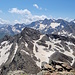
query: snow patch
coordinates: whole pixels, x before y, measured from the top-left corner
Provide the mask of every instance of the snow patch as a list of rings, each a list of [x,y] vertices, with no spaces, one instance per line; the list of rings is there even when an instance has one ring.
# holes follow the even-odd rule
[[[25,46],[28,47],[28,45],[25,41]]]
[[[0,44],[2,45],[4,44],[7,45],[8,43],[8,41],[4,41]]]
[[[25,28],[20,29],[23,30]]]
[[[73,21],[74,22],[75,24],[75,21]]]
[[[63,24],[61,27],[64,28]]]
[[[57,28],[56,27],[60,26],[60,23],[52,23],[49,25],[53,28]]]
[[[15,32],[16,32],[20,33],[21,31],[16,29],[15,27],[12,27],[12,31]]]
[[[19,38],[22,39],[22,36]]]
[[[3,30],[4,30],[4,28],[0,28]]]
[[[21,28],[21,25],[19,25],[19,28]]]
[[[40,62],[36,61],[36,64],[40,67],[41,67],[41,63],[45,61],[48,63],[49,63],[49,57],[55,52],[51,51],[48,52],[44,50],[45,47],[38,45],[35,43],[34,42],[34,47],[33,51],[35,55],[37,58],[38,59],[40,59]],[[38,47],[38,51],[37,53],[35,49],[36,45]]]
[[[12,31],[15,32],[16,30],[16,28],[14,27],[12,27]]]
[[[48,25],[40,24],[39,29],[42,30]]]
[[[21,51],[26,53],[28,55],[30,54],[24,50],[21,50]]]
[[[55,52],[53,51],[49,51],[51,50],[45,51],[45,49],[44,51],[45,47],[37,44],[38,41],[41,40],[44,35],[41,35],[39,40],[35,41],[34,42],[33,53],[35,54],[35,58],[36,56],[39,61],[40,58],[40,62],[38,61],[36,61],[37,66],[41,67],[41,63],[45,61],[48,63],[49,63],[49,57]],[[36,52],[35,48],[36,50],[36,45],[38,49],[38,52]],[[48,43],[47,41],[46,43]]]
[[[1,66],[3,62],[4,64],[8,59],[8,55],[9,57],[10,52],[9,52],[12,45],[11,43],[9,46],[8,42],[9,43],[8,41],[5,41],[1,43],[2,46],[5,42],[5,46],[0,49],[1,54],[0,55],[0,64]]]
[[[60,33],[62,32],[58,32],[58,35],[62,34]]]
[[[15,51],[14,49],[14,54],[11,60],[12,61],[15,56],[16,52],[17,52],[18,46],[16,42]]]

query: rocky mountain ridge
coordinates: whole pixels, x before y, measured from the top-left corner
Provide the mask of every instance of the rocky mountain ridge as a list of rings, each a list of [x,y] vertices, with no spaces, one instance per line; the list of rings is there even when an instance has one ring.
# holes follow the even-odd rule
[[[21,33],[14,36],[5,36],[4,38],[0,40],[0,75],[8,75],[6,74],[10,71],[21,70],[27,73],[32,74],[37,74],[41,69],[41,63],[45,61],[45,62],[49,63],[49,61],[53,60],[62,62],[66,62],[70,64],[73,67],[71,68],[75,68],[75,38],[68,37],[55,34],[42,34],[37,30],[31,28],[25,27],[23,31]]]

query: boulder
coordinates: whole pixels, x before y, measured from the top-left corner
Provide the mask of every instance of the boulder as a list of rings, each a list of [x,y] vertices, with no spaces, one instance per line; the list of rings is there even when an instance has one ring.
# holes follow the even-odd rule
[[[56,70],[59,71],[63,71],[63,70],[62,66],[58,65],[56,65]]]
[[[65,67],[70,66],[70,64],[66,62],[63,62],[62,66]]]
[[[72,70],[72,68],[70,64],[66,62],[65,61],[62,65],[63,68],[68,71]]]
[[[47,64],[45,64],[44,67],[45,70],[54,71],[55,70],[51,65]]]

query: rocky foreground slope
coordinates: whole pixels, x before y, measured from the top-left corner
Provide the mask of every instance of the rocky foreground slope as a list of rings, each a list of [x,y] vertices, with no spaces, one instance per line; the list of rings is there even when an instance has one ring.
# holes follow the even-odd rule
[[[48,34],[44,35],[43,33],[43,35],[37,30],[29,28],[26,27],[21,33],[16,35],[12,37],[10,36],[6,36],[2,39],[0,41],[0,75],[7,75],[8,72],[9,74],[9,72],[18,70],[19,72],[19,70],[29,74],[36,74],[41,71],[41,66],[42,62],[46,62],[48,63],[53,60],[62,62],[66,62],[71,65],[71,66],[74,70],[75,66],[75,39],[70,37],[61,36],[61,35],[52,34]]]

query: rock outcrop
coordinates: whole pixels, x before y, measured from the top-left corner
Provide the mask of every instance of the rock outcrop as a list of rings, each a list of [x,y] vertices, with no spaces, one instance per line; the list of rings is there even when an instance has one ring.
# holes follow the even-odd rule
[[[50,73],[57,72],[61,72],[66,71],[67,72],[71,72],[72,69],[73,71],[73,69],[69,63],[65,62],[56,61],[52,60],[49,64],[47,63],[45,63],[41,66],[42,70],[52,72]]]

